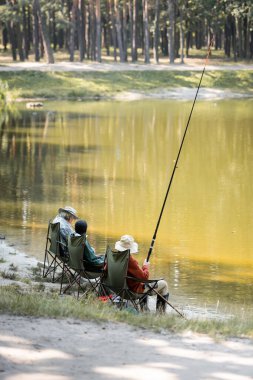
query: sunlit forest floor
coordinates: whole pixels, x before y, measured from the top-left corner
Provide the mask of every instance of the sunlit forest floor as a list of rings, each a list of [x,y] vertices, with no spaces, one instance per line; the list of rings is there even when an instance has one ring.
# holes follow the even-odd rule
[[[169,64],[167,56],[160,59],[159,64],[155,64],[151,56],[151,64],[144,64],[141,54],[137,63],[128,62],[124,63],[114,62],[113,55],[108,56],[102,55],[102,63],[87,61],[79,62],[77,52],[74,62],[69,62],[67,51],[55,53],[55,64],[47,65],[44,60],[35,63],[32,54],[29,60],[22,62],[17,61],[13,63],[10,52],[0,51],[0,78],[7,82],[11,98],[21,99],[68,99],[72,100],[107,99],[113,99],[130,100],[137,97],[177,97],[177,93],[171,93],[171,90],[186,88],[195,90],[200,80],[201,73],[206,63],[206,71],[201,86],[205,89],[216,89],[216,96],[218,91],[230,90],[240,96],[253,96],[253,63],[244,61],[236,62],[232,59],[226,59],[221,51],[212,51],[211,58],[206,62],[206,53],[204,49],[200,51],[190,50],[190,57],[184,59],[184,65],[178,57],[173,65]],[[231,97],[231,94],[223,92],[222,97]],[[180,90],[186,99],[188,92]],[[214,96],[208,92],[207,97]],[[193,97],[190,92],[189,97]]]
[[[225,56],[224,52],[221,50],[217,50],[211,49],[210,60],[213,64],[222,66],[223,65],[231,65],[238,64],[253,65],[253,60],[242,60],[236,61],[233,56],[229,58]],[[205,60],[207,53],[207,49],[200,49],[198,50],[193,48],[189,50],[189,57],[183,56],[183,63],[187,65],[194,65],[203,64],[203,60]],[[0,64],[8,64],[13,62],[10,49],[5,52],[0,44]],[[54,53],[55,63],[68,62],[69,60],[69,53],[65,50],[60,50]],[[102,63],[114,63],[114,56],[112,48],[108,56],[104,50],[102,52]],[[159,64],[169,64],[169,58],[164,56],[160,52],[159,60]],[[137,64],[144,64],[144,58],[141,50],[139,48],[138,55],[138,59]],[[79,58],[78,51],[76,51],[74,57],[74,62],[79,62]],[[182,60],[180,56],[175,59],[175,64],[182,64]],[[150,58],[150,63],[155,65],[154,57],[151,51]],[[29,57],[28,62],[34,62],[34,56],[32,52]],[[131,59],[131,55],[129,51],[128,58],[128,63],[132,63]],[[40,62],[45,64],[46,60],[45,57],[43,57]],[[91,63],[92,61],[85,59],[82,63]],[[119,57],[117,57],[117,61],[119,64]],[[17,59],[16,64],[20,61]]]

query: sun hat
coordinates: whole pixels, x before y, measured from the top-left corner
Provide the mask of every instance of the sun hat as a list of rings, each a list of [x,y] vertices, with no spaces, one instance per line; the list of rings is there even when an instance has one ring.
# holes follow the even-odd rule
[[[130,250],[130,253],[133,254],[138,253],[138,244],[135,242],[133,237],[129,235],[122,235],[120,241],[115,242],[115,249],[122,252],[122,251],[129,250]]]
[[[70,214],[76,219],[78,219],[77,212],[75,209],[69,206],[66,206],[62,208],[59,208],[58,212],[60,213],[64,211],[65,212],[69,213]]]

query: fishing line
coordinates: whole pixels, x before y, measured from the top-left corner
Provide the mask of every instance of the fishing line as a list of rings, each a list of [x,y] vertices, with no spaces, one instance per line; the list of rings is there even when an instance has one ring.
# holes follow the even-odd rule
[[[166,193],[161,210],[156,226],[150,246],[147,257],[146,261],[148,262],[152,253],[156,238],[160,223],[166,203],[171,186],[177,166],[182,149],[186,135],[190,122],[199,91],[209,57],[211,52],[211,48],[213,45],[213,40],[212,38],[208,47],[208,50],[201,76],[195,96],[190,113],[188,119],[180,146],[174,165]]]

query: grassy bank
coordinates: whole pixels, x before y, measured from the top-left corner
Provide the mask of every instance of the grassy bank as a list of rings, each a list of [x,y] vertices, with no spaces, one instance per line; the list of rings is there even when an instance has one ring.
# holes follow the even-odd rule
[[[135,71],[113,72],[50,72],[28,71],[20,72],[1,72],[1,79],[7,82],[11,93],[15,96],[21,98],[70,99],[83,98],[81,99],[110,98],[115,97],[118,93],[133,91],[147,93],[161,89],[169,90],[175,88],[181,87],[196,88],[199,82],[201,74],[200,72],[178,71],[149,71],[139,72]],[[253,71],[207,71],[204,76],[202,83],[202,87],[219,89],[229,89],[237,92],[253,94]]]
[[[163,316],[150,313],[137,314],[127,311],[120,311],[109,304],[103,303],[95,298],[91,297],[78,301],[72,296],[61,297],[57,294],[48,294],[41,292],[32,291],[27,293],[22,292],[17,285],[3,286],[0,289],[0,312],[15,315],[40,317],[61,318],[72,318],[82,320],[95,320],[98,322],[106,321],[111,322],[124,322],[134,326],[143,327],[157,331],[165,330],[169,332],[181,332],[190,330],[194,332],[205,333],[215,337],[242,336],[253,337],[253,320],[252,315],[245,316],[222,321],[220,320],[200,320],[195,319],[187,320],[174,315],[167,315]]]

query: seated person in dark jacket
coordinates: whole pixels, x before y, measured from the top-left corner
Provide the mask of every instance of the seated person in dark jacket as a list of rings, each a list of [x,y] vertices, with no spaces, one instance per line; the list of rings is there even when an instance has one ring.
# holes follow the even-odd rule
[[[95,267],[103,268],[104,264],[104,255],[99,256],[95,254],[95,251],[93,247],[92,248],[89,242],[88,242],[86,233],[87,231],[87,222],[84,220],[78,220],[75,224],[75,229],[76,235],[79,235],[84,236],[84,240],[85,242],[83,258],[85,262],[86,262],[92,266]]]

